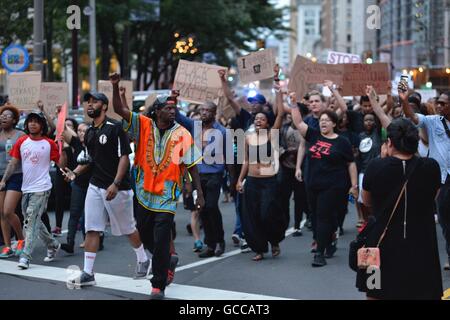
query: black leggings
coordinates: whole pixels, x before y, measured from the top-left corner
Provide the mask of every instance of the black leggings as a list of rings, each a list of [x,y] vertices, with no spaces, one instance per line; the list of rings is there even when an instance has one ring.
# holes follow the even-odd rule
[[[332,244],[334,232],[337,230],[339,223],[339,214],[342,209],[343,198],[347,197],[348,190],[345,188],[334,188],[322,189],[316,189],[312,188],[308,190],[308,200],[310,205],[312,217],[313,236],[317,243],[317,249],[318,253],[323,254],[326,248]]]

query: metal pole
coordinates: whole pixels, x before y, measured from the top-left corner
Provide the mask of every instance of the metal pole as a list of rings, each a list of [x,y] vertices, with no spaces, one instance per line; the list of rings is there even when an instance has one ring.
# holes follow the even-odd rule
[[[91,91],[97,91],[97,78],[96,61],[97,57],[96,46],[96,0],[90,0],[89,5],[93,11],[89,17],[89,41],[90,63],[90,83]]]
[[[37,71],[41,71],[41,74],[43,74],[43,55],[44,53],[43,48],[44,26],[44,0],[34,0],[34,12],[33,29],[34,33],[33,38],[33,70]]]

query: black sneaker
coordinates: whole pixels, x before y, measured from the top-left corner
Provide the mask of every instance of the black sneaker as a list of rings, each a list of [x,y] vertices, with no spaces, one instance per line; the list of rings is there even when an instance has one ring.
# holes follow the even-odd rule
[[[294,234],[293,232],[293,237],[301,237],[303,235],[301,230],[299,229],[295,229]]]
[[[316,254],[312,263],[312,266],[315,267],[322,267],[326,265],[327,263],[325,259],[324,255],[320,254]]]
[[[223,241],[218,244],[218,248],[215,251],[215,256],[218,257],[222,255],[225,251],[225,242]]]
[[[65,243],[63,244],[61,244],[61,250],[62,250],[69,254],[74,254],[74,246],[73,244]]]
[[[93,274],[91,275],[83,271],[80,275],[73,279],[69,279],[67,282],[67,286],[71,288],[81,288],[87,286],[92,286],[96,285],[96,283],[95,278]]]
[[[198,255],[200,259],[201,258],[207,258],[214,257],[215,255],[215,251],[212,249],[208,247],[209,248],[206,248],[203,252]]]
[[[337,250],[337,247],[335,243],[334,243],[328,247],[325,251],[325,255],[324,255],[326,259],[331,259],[333,257]]]
[[[311,220],[308,219],[305,224],[306,228],[310,231],[312,230],[312,224]]]

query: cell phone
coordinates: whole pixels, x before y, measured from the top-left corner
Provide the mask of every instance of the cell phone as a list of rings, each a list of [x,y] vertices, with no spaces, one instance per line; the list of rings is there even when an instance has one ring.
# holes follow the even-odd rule
[[[406,89],[404,89],[402,85],[402,84],[406,87],[408,87],[408,83],[409,77],[405,75],[402,75],[400,78],[400,80],[398,88],[400,91],[405,92],[408,90]]]

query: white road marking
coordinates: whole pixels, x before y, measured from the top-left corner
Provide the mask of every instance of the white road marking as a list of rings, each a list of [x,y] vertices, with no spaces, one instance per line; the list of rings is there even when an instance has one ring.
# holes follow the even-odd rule
[[[206,288],[194,286],[172,284],[165,289],[166,298],[170,299],[189,300],[291,300],[293,299],[256,294],[215,289]],[[60,286],[66,286],[65,283],[70,276],[68,269],[38,265],[30,265],[30,269],[26,270],[18,270],[16,262],[6,261],[0,261],[0,273],[18,276],[35,278],[47,280],[63,282]],[[145,295],[150,295],[151,286],[148,281],[141,281],[130,278],[112,275],[95,273],[97,285],[96,287]]]
[[[209,258],[193,263],[183,266],[178,267],[177,266],[176,271],[181,271],[201,266],[210,263],[216,262],[233,256],[237,255],[241,253],[241,249],[236,249],[238,250],[231,251],[224,254],[219,257],[213,257]],[[294,233],[294,228],[289,228],[286,232],[285,236],[287,237]]]

